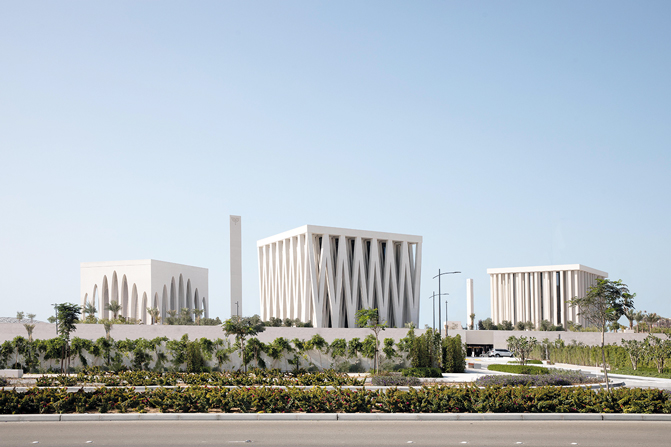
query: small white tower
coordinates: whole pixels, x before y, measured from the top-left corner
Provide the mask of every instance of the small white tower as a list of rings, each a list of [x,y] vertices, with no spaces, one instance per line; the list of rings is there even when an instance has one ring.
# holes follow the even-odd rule
[[[473,284],[473,279],[467,279],[467,321],[467,327],[471,328],[470,327],[471,321],[471,315],[474,314],[474,307]]]
[[[242,277],[241,254],[241,217],[232,215],[230,217],[230,284],[231,316],[242,316]]]

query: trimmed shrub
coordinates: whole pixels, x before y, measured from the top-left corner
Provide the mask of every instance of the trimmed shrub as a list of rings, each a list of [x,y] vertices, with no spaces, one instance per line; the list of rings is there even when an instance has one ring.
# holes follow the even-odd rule
[[[562,386],[578,384],[599,383],[601,379],[586,376],[578,371],[562,370],[554,370],[549,374],[536,374],[530,375],[526,374],[512,375],[489,375],[478,378],[475,383],[478,386],[516,386],[520,385],[529,386]]]
[[[535,360],[531,359],[533,360],[526,360],[526,364],[536,364],[541,365],[544,363],[540,360]],[[520,364],[520,361],[516,360],[512,360],[514,361],[509,361],[508,364]]]
[[[423,367],[417,367],[415,368],[408,368],[402,370],[402,375],[406,377],[432,378],[441,378],[442,374],[441,370],[437,368]]]
[[[321,387],[307,389],[259,387],[227,388],[197,387],[167,389],[163,388],[142,392],[127,388],[110,389],[102,388],[89,393],[84,391],[68,392],[65,388],[51,389],[30,389],[24,393],[13,391],[0,391],[0,414],[27,414],[133,412],[156,410],[166,413],[212,412],[235,413],[315,413],[319,412],[340,413],[478,413],[671,413],[671,393],[657,389],[617,388],[609,393],[582,388],[542,387],[454,387],[433,386],[404,391],[393,388],[382,390],[359,389],[355,390],[339,388],[329,390]]]
[[[371,376],[371,384],[375,386],[420,386],[421,384],[419,378],[411,376],[409,377],[403,376],[397,373],[396,374],[382,373]]]
[[[527,374],[532,375],[545,374],[549,374],[549,369],[544,367],[533,366],[525,365],[503,364],[493,364],[488,366],[488,370],[518,374]]]

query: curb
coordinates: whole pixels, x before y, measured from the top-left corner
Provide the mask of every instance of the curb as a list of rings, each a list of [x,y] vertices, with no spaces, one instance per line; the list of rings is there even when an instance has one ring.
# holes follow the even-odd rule
[[[0,422],[74,422],[93,421],[97,422],[108,421],[660,421],[671,422],[671,414],[635,414],[571,413],[258,413],[131,413],[107,414],[52,414],[0,415]]]

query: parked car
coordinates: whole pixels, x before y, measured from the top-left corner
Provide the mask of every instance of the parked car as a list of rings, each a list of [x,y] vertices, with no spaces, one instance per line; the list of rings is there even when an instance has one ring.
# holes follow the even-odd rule
[[[513,353],[506,349],[493,349],[488,352],[488,357],[513,357]]]

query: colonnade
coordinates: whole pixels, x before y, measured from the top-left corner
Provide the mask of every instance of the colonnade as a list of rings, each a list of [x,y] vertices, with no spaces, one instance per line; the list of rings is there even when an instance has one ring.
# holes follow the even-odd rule
[[[597,279],[607,277],[607,273],[579,265],[572,265],[495,269],[487,269],[490,276],[491,312],[493,323],[498,324],[505,320],[514,323],[531,321],[537,329],[542,320],[546,320],[555,325],[561,325],[566,329],[568,321],[585,326],[587,322],[580,314],[579,308],[570,306],[569,301],[575,297],[582,298],[590,287],[596,283]]]

